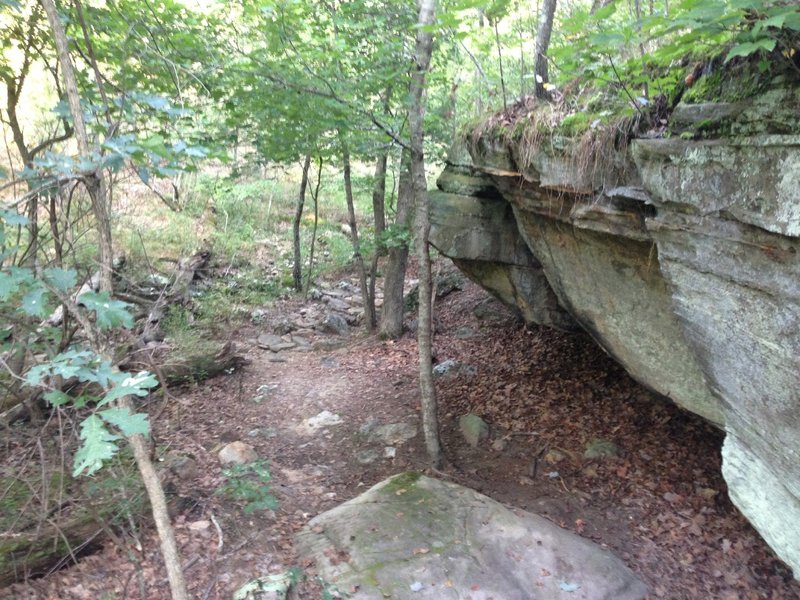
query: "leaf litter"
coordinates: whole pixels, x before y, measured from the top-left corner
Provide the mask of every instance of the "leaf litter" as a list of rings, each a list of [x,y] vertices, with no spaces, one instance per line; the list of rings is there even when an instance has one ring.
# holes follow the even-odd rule
[[[789,571],[730,502],[720,471],[722,434],[698,418],[656,398],[637,384],[585,335],[566,334],[540,327],[525,328],[512,313],[467,281],[462,289],[436,302],[435,349],[440,361],[452,360],[462,365],[457,374],[436,379],[443,443],[448,464],[441,475],[517,508],[535,512],[613,551],[647,583],[654,598],[799,599],[800,587]],[[396,447],[395,453],[365,465],[357,460],[358,451],[383,445],[358,432],[369,418],[381,424],[419,421],[416,341],[410,332],[397,341],[356,338],[356,342],[331,351],[327,345],[308,352],[284,352],[285,362],[275,362],[257,343],[258,335],[272,332],[245,322],[230,328],[232,337],[252,362],[238,372],[172,391],[175,401],[151,410],[162,415],[153,424],[157,452],[173,451],[191,457],[199,467],[185,478],[164,474],[191,596],[224,600],[249,581],[279,576],[295,566],[303,571],[297,592],[299,598],[320,598],[327,583],[315,580],[313,563],[295,553],[293,536],[310,518],[354,496],[393,473],[426,467],[422,434]],[[165,599],[169,596],[155,532],[147,528],[126,534],[69,568],[0,591],[0,598],[64,600],[103,597]],[[240,439],[254,446],[260,458],[268,460],[272,479],[269,490],[278,500],[278,509],[249,513],[217,491],[226,483],[215,453],[220,446]],[[458,417],[473,412],[490,424],[492,437],[477,448],[469,447],[458,432]],[[297,425],[325,410],[341,416],[342,424],[307,434]],[[599,439],[616,444],[620,456],[585,459],[586,444]],[[270,309],[276,320],[300,307],[298,301],[285,301]],[[347,554],[333,547],[328,553],[333,560],[348,561]],[[267,383],[273,391],[259,402],[251,401]],[[576,591],[578,583],[563,581],[562,591]]]

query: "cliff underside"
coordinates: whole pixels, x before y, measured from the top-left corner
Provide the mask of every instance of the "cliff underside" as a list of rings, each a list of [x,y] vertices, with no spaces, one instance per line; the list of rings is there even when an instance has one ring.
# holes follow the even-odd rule
[[[550,107],[518,106],[514,115],[476,129],[454,150],[431,198],[432,243],[465,272],[505,302],[518,308],[525,321],[566,329],[584,328],[641,383],[726,431],[722,468],[733,501],[796,575],[800,572],[800,121],[800,86],[796,80],[778,77],[749,97],[709,101],[685,100],[629,137],[630,121],[608,126],[589,121],[579,133],[563,124],[575,116],[561,115],[552,129],[543,128],[541,113]]]

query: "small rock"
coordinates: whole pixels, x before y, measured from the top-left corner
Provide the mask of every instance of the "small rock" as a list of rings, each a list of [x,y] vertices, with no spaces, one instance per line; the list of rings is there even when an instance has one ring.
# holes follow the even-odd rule
[[[373,449],[365,449],[357,452],[356,455],[356,460],[361,464],[371,464],[375,462],[379,457],[378,452]]]
[[[607,458],[619,456],[619,449],[615,443],[601,438],[595,438],[588,443],[584,454],[584,458],[589,459]]]
[[[317,415],[309,418],[304,421],[306,428],[312,431],[312,432],[325,427],[341,424],[343,419],[338,415],[326,410],[324,410]]]
[[[457,329],[455,333],[456,338],[461,339],[468,339],[478,336],[477,332],[469,327],[465,326]]]
[[[482,418],[477,415],[471,413],[466,415],[461,416],[459,420],[459,428],[464,438],[471,447],[476,448],[482,440],[486,439],[489,435],[489,426]]]
[[[268,315],[268,311],[264,309],[260,308],[255,308],[257,309],[252,310],[250,316],[251,321],[256,324],[260,324],[266,319]]]
[[[386,446],[388,447],[384,447],[384,451],[383,456],[388,459],[392,459],[396,457],[396,448],[391,446]]]
[[[598,473],[596,465],[589,465],[583,469],[582,468],[582,473],[585,477],[590,478],[598,478]]]
[[[508,441],[504,438],[499,438],[494,440],[492,444],[492,449],[497,452],[501,452],[505,450],[508,445]]]
[[[259,347],[266,349],[270,349],[272,345],[282,343],[283,339],[279,335],[269,334],[263,334],[258,336],[257,341]]]
[[[170,455],[166,460],[166,465],[169,470],[176,475],[178,479],[186,481],[192,479],[197,475],[198,469],[196,460],[189,456],[178,454]]]
[[[343,336],[349,334],[349,326],[344,317],[335,313],[329,313],[319,325],[319,329],[324,332]]]
[[[258,460],[258,456],[252,446],[240,441],[235,441],[222,448],[218,454],[220,462],[224,465],[231,464],[246,464]]]
[[[212,523],[208,520],[199,520],[197,521],[191,522],[187,524],[187,528],[192,531],[200,531],[208,529]]]
[[[544,460],[549,463],[554,464],[562,461],[567,458],[566,454],[560,450],[556,449],[551,449],[544,455]]]
[[[370,434],[371,441],[377,441],[381,442],[385,445],[401,445],[417,436],[417,428],[415,425],[401,422],[383,425],[375,428]]]
[[[448,359],[437,365],[433,366],[433,373],[434,377],[440,377],[445,375],[452,371],[455,371],[460,365],[456,360]]]
[[[280,336],[285,335],[291,332],[297,327],[287,319],[283,319],[278,323],[274,326],[273,330],[275,334]]]
[[[310,342],[305,338],[299,335],[295,334],[291,336],[291,341],[298,346],[305,347],[310,346]]]
[[[269,348],[271,351],[276,353],[281,351],[288,350],[295,348],[296,344],[292,342],[282,342],[270,345]]]
[[[375,416],[371,416],[359,427],[359,433],[364,436],[369,436],[374,430],[378,425],[378,420]]]
[[[334,368],[338,367],[338,362],[336,358],[328,356],[323,356],[320,360],[321,366],[329,368]]]

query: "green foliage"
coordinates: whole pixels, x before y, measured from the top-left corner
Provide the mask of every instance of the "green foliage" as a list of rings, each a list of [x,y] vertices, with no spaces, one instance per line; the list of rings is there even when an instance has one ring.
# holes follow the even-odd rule
[[[120,408],[99,408],[124,396],[144,396],[158,383],[151,374],[144,372],[132,375],[116,371],[110,362],[87,349],[71,348],[55,355],[45,362],[32,366],[23,376],[28,386],[44,388],[44,397],[54,406],[64,406],[72,400],[67,394],[51,386],[51,382],[75,380],[85,384],[94,384],[103,392],[90,396],[81,396],[74,400],[76,407],[84,407],[91,399],[98,407],[81,424],[81,446],[76,454],[74,471],[76,475],[86,471],[89,475],[100,468],[104,462],[115,454],[120,436],[108,429],[109,425],[126,436],[136,433],[146,434],[149,430],[144,414],[132,414]],[[56,293],[68,295],[77,285],[76,271],[54,267],[44,269],[39,277],[33,269],[11,266],[0,269],[0,308],[4,314],[20,313],[26,317],[40,318],[49,312],[49,298]],[[110,299],[107,293],[85,293],[78,300],[95,315],[98,328],[105,329],[132,325],[132,318],[124,303]],[[5,217],[6,226],[11,219]]]
[[[277,501],[269,492],[269,484],[271,477],[267,461],[257,461],[251,463],[230,466],[222,471],[227,480],[217,492],[230,498],[235,501],[244,502],[243,511],[248,514],[259,510],[272,510],[277,508]]]
[[[406,226],[395,224],[391,224],[382,232],[379,241],[380,247],[388,249],[389,248],[400,248],[410,246],[412,239],[412,233],[408,227]]]
[[[569,81],[578,80],[616,88],[620,97],[638,110],[648,105],[653,97],[661,93],[672,99],[673,90],[684,82],[690,61],[707,59],[723,53],[727,62],[736,57],[747,57],[758,54],[766,56],[776,50],[789,53],[796,43],[800,29],[800,6],[781,5],[768,0],[682,0],[670,4],[670,14],[666,14],[659,8],[633,19],[618,0],[592,14],[585,8],[574,13],[562,24],[561,35],[555,39],[551,56],[558,69],[558,78],[563,86]]]
[[[46,388],[45,398],[54,406],[63,406],[72,399],[58,389],[47,389],[50,382],[56,379],[65,380],[75,379],[80,382],[97,384],[103,391],[103,395],[82,396],[75,400],[77,407],[84,407],[88,401],[96,402],[96,409],[82,421],[80,437],[82,443],[75,457],[74,476],[84,473],[91,474],[97,470],[118,451],[118,441],[122,438],[107,427],[110,425],[124,436],[139,434],[147,435],[149,431],[147,416],[141,413],[131,413],[126,409],[115,407],[98,410],[103,406],[124,396],[145,396],[157,383],[155,376],[145,372],[132,375],[115,370],[110,363],[88,350],[68,350],[56,356],[49,361],[32,367],[25,375],[26,385]]]

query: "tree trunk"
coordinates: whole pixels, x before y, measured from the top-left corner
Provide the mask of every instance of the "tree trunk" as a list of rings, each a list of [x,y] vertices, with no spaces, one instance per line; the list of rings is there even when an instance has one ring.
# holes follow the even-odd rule
[[[432,370],[432,346],[431,277],[429,241],[430,222],[424,158],[424,112],[423,95],[425,87],[425,77],[430,64],[433,41],[432,34],[429,30],[434,18],[435,0],[421,0],[416,41],[415,66],[412,76],[411,85],[409,117],[411,133],[411,179],[416,208],[416,222],[415,227],[419,278],[418,341],[422,416],[426,447],[432,467],[439,468],[441,461],[441,450],[438,427],[437,405]]]
[[[301,181],[293,223],[293,244],[294,248],[293,267],[292,273],[293,277],[293,286],[296,292],[302,291],[302,267],[301,250],[300,229],[305,200],[306,191],[308,182],[308,177],[311,160],[311,155],[307,155],[304,160]]]
[[[57,50],[58,58],[74,128],[80,156],[91,158],[91,153],[72,61],[69,50],[67,37],[53,0],[40,0],[46,12]],[[99,258],[101,277],[100,290],[112,293],[113,254],[111,230],[108,206],[108,192],[105,180],[99,168],[84,175],[84,182],[89,195],[98,230]]]
[[[551,37],[556,6],[556,0],[544,0],[535,45],[535,95],[538,99],[549,100],[551,96],[545,86],[549,82],[548,69],[548,60],[547,55]]]
[[[146,447],[143,436],[135,435],[127,438],[146,487],[158,533],[173,600],[188,600],[188,595],[172,526],[168,515],[164,493]],[[46,12],[55,43],[80,154],[88,160],[91,156],[88,137],[84,121],[77,84],[69,51],[67,37],[53,0],[41,0],[41,4]],[[112,289],[113,257],[111,231],[107,202],[107,189],[102,170],[98,169],[84,175],[85,184],[90,197],[99,235],[101,283],[101,290],[111,293]],[[127,407],[130,403],[128,397],[120,398],[120,404]]]
[[[369,295],[373,303],[371,331],[377,327],[377,312],[374,308],[376,293],[375,294],[379,258],[387,253],[382,243],[382,235],[386,228],[385,207],[386,178],[388,158],[388,148],[382,151],[376,162],[372,199],[375,231],[375,250],[372,257],[369,278]]]
[[[312,192],[312,197],[314,204],[314,218],[309,253],[309,261],[308,272],[304,289],[304,296],[307,300],[307,297],[313,274],[315,248],[319,218],[319,204],[318,204],[322,173],[323,163],[323,159],[321,155],[318,157],[317,172],[317,181],[314,189]]]
[[[389,247],[384,279],[384,298],[382,313],[380,333],[381,337],[393,339],[399,338],[403,331],[404,305],[404,285],[409,247],[405,241],[398,241]],[[402,150],[401,161],[395,223],[396,227],[405,231],[409,228],[413,207],[414,198],[410,178],[410,153],[406,150]]]
[[[352,244],[354,252],[354,257],[358,270],[364,310],[364,319],[370,332],[373,331],[375,322],[374,311],[374,298],[369,297],[369,289],[367,283],[367,276],[365,264],[361,252],[358,234],[351,178],[351,168],[349,150],[346,141],[342,140],[342,151],[344,174],[344,183]]]

